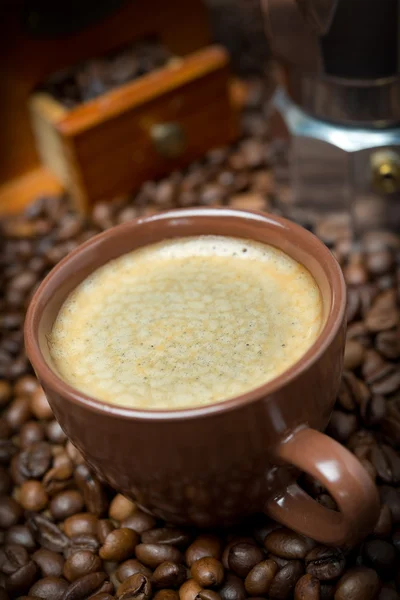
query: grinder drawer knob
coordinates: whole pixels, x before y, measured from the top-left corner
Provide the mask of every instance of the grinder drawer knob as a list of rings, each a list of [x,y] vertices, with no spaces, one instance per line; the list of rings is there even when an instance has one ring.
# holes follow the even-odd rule
[[[372,174],[373,188],[379,193],[391,194],[400,190],[400,154],[392,151],[384,150],[375,152],[371,157]]]
[[[182,155],[186,148],[186,137],[182,126],[178,123],[169,122],[171,123],[164,123],[153,125],[151,128],[151,135],[155,148],[160,155],[166,158],[177,158]]]

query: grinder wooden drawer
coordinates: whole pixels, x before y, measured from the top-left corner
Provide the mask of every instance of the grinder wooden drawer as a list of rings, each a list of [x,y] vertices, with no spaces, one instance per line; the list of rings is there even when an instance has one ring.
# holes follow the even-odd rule
[[[237,135],[237,115],[232,106],[229,91],[229,61],[226,50],[212,45],[185,58],[178,58],[167,66],[109,92],[96,99],[68,110],[47,94],[39,93],[32,97],[30,105],[33,125],[39,151],[44,164],[60,178],[75,200],[82,211],[95,201],[104,200],[132,191],[146,180],[161,176],[198,158],[210,149],[231,142]]]

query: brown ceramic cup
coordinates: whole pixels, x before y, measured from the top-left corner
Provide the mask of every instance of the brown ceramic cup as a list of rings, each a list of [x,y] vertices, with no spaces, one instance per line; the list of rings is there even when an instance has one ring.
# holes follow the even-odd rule
[[[142,508],[169,522],[209,527],[231,523],[249,514],[264,510],[276,520],[319,541],[329,544],[353,543],[372,530],[379,513],[377,491],[370,477],[353,455],[338,443],[320,432],[327,426],[340,382],[345,336],[345,286],[340,268],[328,249],[311,233],[289,221],[265,214],[213,208],[172,211],[122,224],[91,239],[62,260],[45,279],[35,294],[27,313],[25,335],[27,352],[57,419],[68,436],[99,475],[122,493],[135,499]],[[91,273],[106,262],[136,248],[169,238],[213,234],[245,238],[275,245],[307,267],[317,281],[323,300],[324,324],[317,341],[301,359],[276,379],[241,396],[209,406],[183,410],[147,411],[111,406],[76,390],[62,380],[52,365],[46,340],[61,306],[71,291]],[[329,510],[313,500],[295,482],[301,470],[316,478],[328,489],[339,507],[339,512]]]

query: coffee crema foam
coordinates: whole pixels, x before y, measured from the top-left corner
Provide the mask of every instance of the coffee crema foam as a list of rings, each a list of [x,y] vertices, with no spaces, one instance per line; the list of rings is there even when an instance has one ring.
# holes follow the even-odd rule
[[[136,250],[111,261],[96,271],[74,290],[61,308],[48,340],[52,360],[61,377],[77,389],[105,403],[140,409],[173,409],[197,407],[222,401],[249,391],[273,379],[292,365],[308,350],[319,334],[322,322],[322,303],[319,288],[308,270],[283,252],[271,246],[247,240],[218,236],[203,236],[168,240]]]

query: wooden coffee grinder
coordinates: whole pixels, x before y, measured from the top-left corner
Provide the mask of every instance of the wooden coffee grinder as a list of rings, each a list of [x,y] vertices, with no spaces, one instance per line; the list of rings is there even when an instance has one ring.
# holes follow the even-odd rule
[[[201,0],[105,0],[70,0],[64,5],[50,3],[45,0],[15,0],[2,4],[0,24],[0,212],[14,212],[41,194],[51,194],[67,189],[78,210],[85,211],[94,201],[105,200],[136,190],[145,180],[159,177],[200,157],[210,149],[231,142],[237,134],[237,117],[231,103],[229,61],[226,50],[211,45],[206,10]],[[151,37],[162,43],[174,57],[165,66],[72,108],[67,108],[49,94],[40,90],[41,86],[53,73],[92,58],[100,57],[128,45]]]

